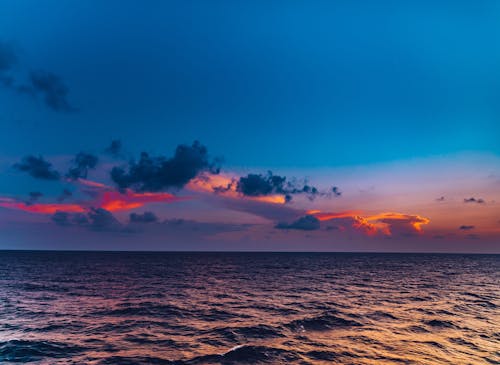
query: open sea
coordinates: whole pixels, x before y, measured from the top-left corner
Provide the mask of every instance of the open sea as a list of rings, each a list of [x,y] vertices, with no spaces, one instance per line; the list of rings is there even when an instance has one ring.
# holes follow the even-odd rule
[[[0,363],[65,364],[463,364],[500,364],[500,255],[392,254],[286,253],[148,253],[0,251]]]

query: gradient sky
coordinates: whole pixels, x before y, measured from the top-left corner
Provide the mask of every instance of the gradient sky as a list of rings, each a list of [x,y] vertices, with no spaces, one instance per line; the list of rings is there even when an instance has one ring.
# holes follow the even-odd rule
[[[265,250],[500,252],[500,3],[496,1],[318,1],[314,2],[222,1],[43,1],[5,0],[0,3],[0,205],[0,249]],[[153,176],[130,172],[142,152],[148,152],[154,167],[169,162]],[[121,168],[125,177],[111,177],[112,167]],[[180,144],[189,156],[174,154]],[[272,177],[285,177],[285,183],[278,186]],[[120,142],[113,151],[106,150],[114,140]]]

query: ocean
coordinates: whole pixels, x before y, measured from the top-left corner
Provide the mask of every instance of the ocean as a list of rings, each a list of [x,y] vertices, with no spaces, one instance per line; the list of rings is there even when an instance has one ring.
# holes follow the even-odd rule
[[[319,253],[181,253],[0,251],[0,364],[11,364],[343,364],[500,364],[500,255]]]

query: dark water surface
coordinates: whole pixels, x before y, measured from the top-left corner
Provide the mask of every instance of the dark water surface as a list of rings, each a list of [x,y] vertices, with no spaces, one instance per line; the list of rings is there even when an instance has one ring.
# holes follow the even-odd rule
[[[152,253],[12,252],[0,251],[0,362],[4,364],[26,362],[45,364],[237,364],[241,363],[304,364],[500,364],[500,256],[486,255],[328,254],[290,253]]]

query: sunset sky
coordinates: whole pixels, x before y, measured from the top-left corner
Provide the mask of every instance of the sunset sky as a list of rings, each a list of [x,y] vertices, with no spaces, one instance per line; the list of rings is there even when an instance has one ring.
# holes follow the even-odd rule
[[[304,3],[294,2],[187,1],[183,2],[150,1],[147,5],[126,1],[45,1],[46,7],[33,7],[31,1],[4,0],[0,4],[0,249],[129,250],[205,250],[456,252],[500,252],[500,1],[454,1],[432,2],[366,1],[362,7],[349,1]]]

